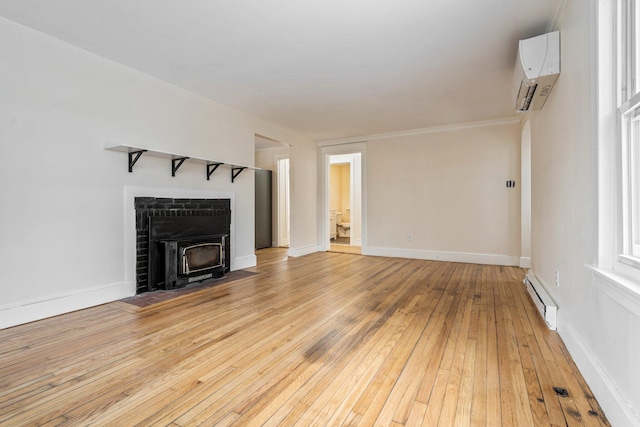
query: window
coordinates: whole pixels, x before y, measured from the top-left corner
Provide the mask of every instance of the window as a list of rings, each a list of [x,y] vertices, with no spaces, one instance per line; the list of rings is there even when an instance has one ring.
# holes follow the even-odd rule
[[[618,96],[617,109],[620,125],[619,129],[620,177],[620,193],[621,209],[619,233],[619,259],[622,263],[636,267],[640,267],[640,59],[640,7],[637,7],[635,0],[620,0],[618,11],[618,37],[617,80]]]
[[[598,196],[597,219],[598,237],[597,250],[594,254],[594,265],[586,265],[596,279],[593,283],[609,297],[635,314],[640,315],[640,95],[640,61],[638,57],[640,46],[640,0],[612,0],[591,3],[596,8],[597,26],[597,53],[592,59],[597,71],[595,88],[597,97],[595,126],[598,150]]]
[[[636,107],[622,115],[621,147],[623,184],[622,188],[623,214],[623,242],[622,254],[640,258],[640,136],[640,108]]]

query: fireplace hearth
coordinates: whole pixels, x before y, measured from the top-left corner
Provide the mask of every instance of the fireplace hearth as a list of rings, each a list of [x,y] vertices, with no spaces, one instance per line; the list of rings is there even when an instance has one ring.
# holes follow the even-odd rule
[[[135,197],[136,217],[137,253],[136,280],[136,294],[161,289],[173,289],[183,287],[194,282],[220,277],[230,270],[230,226],[231,220],[230,199],[183,199]]]

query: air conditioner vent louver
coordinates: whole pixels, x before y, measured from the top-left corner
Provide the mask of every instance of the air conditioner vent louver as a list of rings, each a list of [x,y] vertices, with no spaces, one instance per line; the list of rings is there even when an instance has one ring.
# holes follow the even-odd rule
[[[520,93],[522,93],[522,96],[519,95],[516,107],[517,111],[526,111],[529,109],[537,88],[537,85],[526,87],[528,86],[521,85]]]

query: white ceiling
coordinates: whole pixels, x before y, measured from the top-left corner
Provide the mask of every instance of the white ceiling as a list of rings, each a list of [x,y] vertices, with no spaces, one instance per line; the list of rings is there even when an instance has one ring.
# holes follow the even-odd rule
[[[511,94],[512,74],[518,40],[551,31],[567,0],[207,0],[0,0],[0,15],[198,94],[319,140],[341,138],[502,118],[515,115]]]

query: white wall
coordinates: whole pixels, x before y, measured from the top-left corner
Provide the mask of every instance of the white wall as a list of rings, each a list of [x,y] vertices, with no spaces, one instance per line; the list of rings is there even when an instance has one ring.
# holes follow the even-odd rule
[[[318,230],[318,187],[319,183],[318,176],[318,155],[315,143],[308,141],[308,143],[293,144],[290,153],[290,197],[291,203],[290,224],[291,238],[288,254],[292,256],[300,256],[317,251],[319,239]]]
[[[597,60],[595,53],[596,28],[595,9],[596,2],[573,1],[569,1],[560,23],[561,41],[561,76],[541,112],[531,114],[532,184],[532,270],[558,305],[558,331],[613,426],[640,425],[640,304],[637,296],[621,293],[613,283],[592,269],[598,250],[598,180],[597,159],[595,75]],[[559,274],[559,286],[556,286],[556,270]],[[601,142],[610,145],[614,139]]]
[[[343,209],[342,178],[342,171],[343,165],[331,164],[329,172],[329,208],[340,212],[344,215]]]
[[[236,268],[256,264],[253,249],[254,212],[253,173],[247,170],[231,185],[229,170],[221,168],[207,182],[202,164],[185,163],[172,179],[169,160],[142,156],[131,173],[127,173],[127,154],[103,150],[106,144],[125,144],[242,164],[254,164],[254,136],[257,132],[297,146],[293,153],[303,153],[304,161],[315,166],[317,160],[313,143],[284,130],[6,20],[0,19],[0,157],[2,161],[0,195],[0,285],[2,289],[0,308],[0,328],[120,298],[130,294],[133,287],[125,278],[124,239],[125,232],[124,187],[135,187],[235,193],[235,212],[234,261]],[[315,224],[317,204],[305,196],[297,224]],[[305,192],[316,193],[317,180],[313,166],[307,169],[312,176],[297,185]],[[315,240],[315,230],[295,236],[305,244]]]
[[[368,240],[367,254],[509,265],[518,265],[520,256],[520,132],[518,123],[511,123],[402,136],[393,136],[367,142]],[[506,180],[517,181],[516,188],[506,188]],[[411,233],[412,241],[406,238]]]
[[[346,210],[351,208],[351,177],[350,164],[331,164],[329,176],[330,181],[329,202],[330,209],[333,209],[342,214],[342,222],[350,222],[350,213]]]
[[[350,164],[344,164],[340,166],[340,177],[341,203],[340,203],[343,216],[343,222],[350,222],[351,220],[351,176]]]

